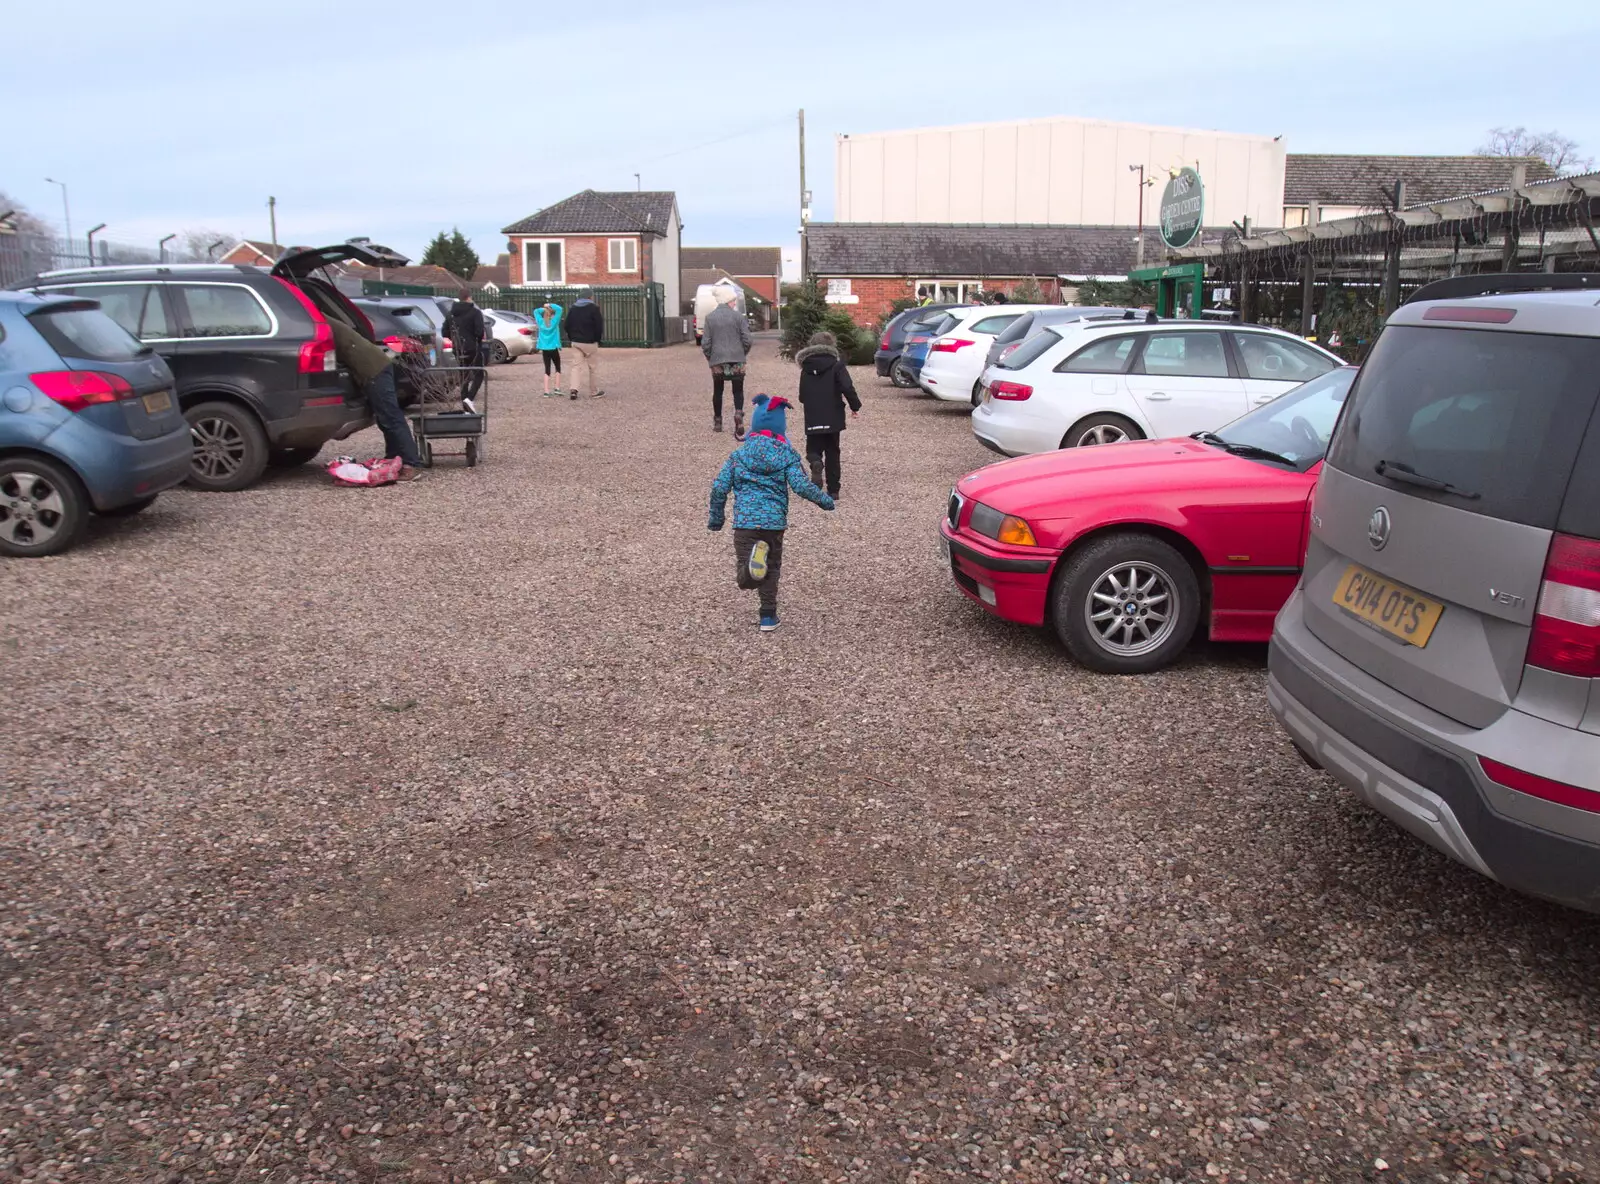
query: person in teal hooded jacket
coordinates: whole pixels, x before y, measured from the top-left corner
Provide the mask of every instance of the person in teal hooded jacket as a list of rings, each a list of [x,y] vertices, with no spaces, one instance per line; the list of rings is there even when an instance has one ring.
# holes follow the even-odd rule
[[[712,483],[708,529],[719,532],[725,524],[726,502],[731,491],[734,501],[733,527],[737,585],[742,589],[759,589],[760,603],[759,629],[764,632],[777,629],[779,622],[777,601],[790,489],[826,510],[834,510],[834,500],[808,478],[802,459],[786,438],[785,411],[788,401],[763,394],[755,396],[750,430],[744,443],[733,451]]]
[[[534,310],[533,318],[537,331],[536,346],[540,351],[544,364],[544,396],[561,394],[561,321],[564,307],[547,299],[541,307]],[[579,395],[575,387],[570,394],[570,398],[575,400]],[[552,370],[555,376],[554,391],[551,382]]]

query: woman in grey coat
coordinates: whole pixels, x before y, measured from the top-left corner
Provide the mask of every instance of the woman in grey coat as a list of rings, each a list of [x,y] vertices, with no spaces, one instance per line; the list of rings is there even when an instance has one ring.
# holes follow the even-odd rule
[[[718,288],[716,292],[717,307],[707,315],[702,335],[701,347],[711,368],[713,377],[713,431],[723,431],[722,415],[724,383],[731,380],[734,406],[734,434],[737,440],[744,439],[744,382],[746,359],[753,341],[746,319],[732,306],[736,293],[730,288]]]

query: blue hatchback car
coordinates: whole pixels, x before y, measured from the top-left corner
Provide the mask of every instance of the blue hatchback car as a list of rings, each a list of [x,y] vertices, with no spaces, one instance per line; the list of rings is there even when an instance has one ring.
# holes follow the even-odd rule
[[[172,374],[164,360],[102,312],[96,301],[79,297],[0,291],[0,556],[37,557],[61,552],[79,538],[91,513],[120,516],[138,512],[188,476],[193,446],[190,431],[174,396]]]

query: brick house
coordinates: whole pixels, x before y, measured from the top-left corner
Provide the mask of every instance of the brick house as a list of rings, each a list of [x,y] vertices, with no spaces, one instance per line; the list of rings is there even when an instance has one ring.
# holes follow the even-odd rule
[[[217,260],[218,263],[265,267],[270,268],[286,253],[286,247],[255,240],[244,239],[236,243]]]
[[[599,192],[587,189],[503,228],[510,241],[510,282],[512,286],[576,285],[597,286],[661,283],[664,290],[664,309],[679,308],[681,223],[674,193],[667,191]]]
[[[897,299],[927,296],[936,301],[966,301],[978,293],[1010,292],[1030,279],[1040,287],[1047,302],[1069,302],[1075,294],[1074,279],[1124,279],[1135,263],[1137,231],[1134,227],[1050,225],[810,223],[805,234],[809,274],[825,287],[829,302],[841,306],[861,326],[874,327]],[[1145,230],[1147,260],[1155,262],[1161,250],[1158,228]]]
[[[685,272],[715,270],[725,273],[772,304],[778,302],[782,270],[781,249],[777,247],[683,247],[680,265]],[[685,283],[686,295],[692,295],[692,289]]]

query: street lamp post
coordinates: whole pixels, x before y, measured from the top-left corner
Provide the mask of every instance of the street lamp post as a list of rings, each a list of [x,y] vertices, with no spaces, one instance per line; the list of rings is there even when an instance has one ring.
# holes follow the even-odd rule
[[[160,239],[158,244],[159,262],[166,263],[166,244],[176,237],[176,231]]]
[[[60,186],[62,193],[65,229],[65,238],[70,244],[72,236],[67,188],[65,183],[46,177],[46,182]]]
[[[89,267],[95,266],[94,259],[94,252],[93,248],[95,235],[106,228],[106,223],[100,223],[88,231],[86,236],[89,258]]]

